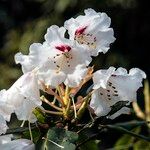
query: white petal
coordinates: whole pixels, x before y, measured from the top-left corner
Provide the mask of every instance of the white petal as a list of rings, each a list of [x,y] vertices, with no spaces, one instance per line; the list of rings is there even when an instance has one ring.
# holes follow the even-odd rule
[[[113,43],[115,40],[114,36],[114,32],[113,29],[108,29],[105,31],[98,31],[96,35],[97,39],[97,45],[96,52],[101,52],[106,53],[109,49],[110,43]],[[96,53],[95,53],[92,51],[91,51],[94,56],[97,56]]]
[[[0,149],[5,150],[35,150],[35,146],[30,140],[24,139],[17,139],[19,140],[14,140],[9,142],[5,144],[0,145]]]
[[[40,96],[38,85],[38,83],[37,78],[35,74],[31,72],[29,72],[25,74],[20,77],[12,86],[12,87],[9,88],[7,92],[9,96],[8,97],[8,101],[11,105],[12,102],[12,105],[17,106],[20,100],[21,104],[23,99],[27,99],[31,100],[36,103],[34,104],[41,105]]]
[[[19,120],[29,120],[31,116],[32,119],[33,114],[31,113],[34,108],[41,105],[42,103],[40,99],[40,95],[39,91],[37,78],[34,72],[28,72],[22,76],[13,84],[11,88],[7,90],[7,103],[13,106],[15,112]],[[30,121],[33,122],[32,120]],[[30,114],[32,115],[28,115]]]
[[[119,95],[121,100],[127,100],[131,102],[136,100],[136,94],[137,96],[136,92],[142,85],[142,80],[147,77],[146,76],[144,72],[139,69],[135,68],[137,69],[131,69],[128,75],[125,70],[123,71],[123,68],[122,67],[122,71],[121,75],[118,75],[118,70],[117,73],[113,73],[116,75],[117,74],[116,78],[115,76],[110,78],[110,80],[113,84],[113,86],[115,86],[118,91],[118,95]],[[123,72],[124,72],[124,76],[123,73]]]
[[[10,104],[8,104],[7,99],[7,91],[5,90],[1,90],[0,93],[0,116],[1,114],[6,121],[10,121],[11,114],[14,112],[14,107]]]
[[[135,76],[133,75],[137,75],[136,76],[143,79],[144,78],[145,80],[146,76],[145,72],[138,68],[132,68],[131,70],[130,68],[129,75]]]
[[[47,61],[48,56],[52,54],[51,53],[50,49],[47,45],[43,45],[39,43],[35,43],[31,45],[29,49],[29,55],[24,55],[21,53],[17,53],[15,56],[15,60],[18,65],[19,62],[22,66],[23,73],[29,72],[36,68],[38,68],[46,61]]]
[[[7,134],[9,135],[1,135],[0,138],[0,146],[3,144],[9,143],[11,140],[11,138],[14,136],[11,134]]]
[[[21,86],[23,87],[20,87],[20,91],[22,95],[34,102],[35,104],[40,106],[41,105],[40,94],[38,86],[38,82],[37,75],[34,75],[36,74],[31,72],[27,74],[27,76],[23,82]]]
[[[95,16],[92,18],[96,18],[95,21],[96,22],[92,22],[90,23],[97,24],[98,23],[99,24],[98,27],[101,27],[96,29],[101,30],[108,28],[109,28],[110,24],[111,24],[111,20],[109,16],[108,18],[108,15],[105,13],[98,13],[94,10],[90,8],[88,9],[87,9],[84,11],[86,15],[90,17]]]
[[[87,48],[81,45],[77,44],[72,47],[72,51],[70,51],[70,53],[72,56],[72,58],[69,62],[69,66],[70,64],[69,68],[67,63],[63,65],[64,69],[63,69],[66,74],[72,74],[78,65],[83,65],[88,66],[92,60],[91,56],[89,54],[86,49]]]
[[[102,98],[100,94],[99,90],[96,90],[92,95],[90,103],[90,107],[94,110],[95,113],[98,117],[107,115],[110,111],[111,110],[109,102],[105,99]]]
[[[124,76],[128,74],[127,70],[124,68],[120,67],[115,71],[115,75],[124,75]]]
[[[72,74],[68,74],[67,77],[66,81],[65,79],[65,84],[70,87],[77,87],[80,83],[81,81],[87,74],[88,69],[87,68],[85,65],[78,65]]]
[[[53,25],[51,27],[47,29],[47,33],[45,34],[45,38],[46,42],[50,44],[50,43],[59,40],[57,41],[61,40],[58,38],[64,38],[64,33],[65,35],[66,29],[63,27],[59,27],[61,28],[57,27],[59,26]]]
[[[98,89],[99,87],[106,88],[107,83],[111,75],[114,73],[115,69],[114,67],[111,67],[107,70],[102,70],[96,71],[93,75],[93,79],[94,85],[93,89]]]
[[[27,120],[32,123],[33,123],[37,120],[35,116],[32,112],[37,106],[36,104],[31,101],[24,101],[22,105],[20,107],[16,108],[15,112],[17,116],[18,120]]]
[[[39,70],[38,77],[40,81],[41,81],[46,85],[52,86],[54,88],[58,86],[60,84],[65,81],[66,77],[66,73],[65,75],[62,71],[58,71],[57,73],[57,70],[52,70],[48,69],[50,70],[45,71],[47,70],[43,71],[45,70]]]
[[[1,114],[0,115],[0,135],[3,134],[5,134],[8,128],[8,127],[5,120]],[[0,142],[1,144],[1,140]]]
[[[70,19],[64,22],[64,26],[67,30],[68,28],[68,33],[70,37],[68,37],[72,40],[74,40],[74,35],[76,30],[79,26],[79,24],[80,23],[76,22],[77,21],[73,18]]]

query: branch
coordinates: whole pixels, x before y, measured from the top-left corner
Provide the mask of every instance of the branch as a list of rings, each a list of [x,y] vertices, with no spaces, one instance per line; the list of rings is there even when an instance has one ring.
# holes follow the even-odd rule
[[[150,137],[147,137],[143,135],[137,134],[122,127],[113,125],[100,125],[100,127],[105,128],[111,129],[115,129],[116,130],[130,135],[136,137],[140,139],[142,139],[146,141],[150,142]]]
[[[55,109],[59,111],[63,111],[63,109],[59,107],[58,107],[52,103],[43,96],[41,96],[41,100],[49,105]]]

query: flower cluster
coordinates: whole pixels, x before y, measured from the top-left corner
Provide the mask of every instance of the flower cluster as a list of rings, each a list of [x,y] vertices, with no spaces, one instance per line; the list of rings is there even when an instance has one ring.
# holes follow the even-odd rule
[[[116,103],[120,101],[126,101],[129,103],[136,100],[136,92],[142,85],[142,80],[147,77],[144,72],[138,68],[134,68],[129,71],[129,73],[123,68],[117,68],[111,67],[107,70],[99,70],[94,73],[93,68],[89,66],[93,58],[97,56],[101,52],[105,53],[110,49],[110,44],[115,41],[114,32],[112,28],[110,28],[111,20],[105,13],[96,12],[92,9],[87,9],[84,11],[85,15],[81,15],[76,18],[71,18],[64,23],[64,27],[60,27],[53,25],[47,29],[47,33],[44,35],[45,41],[42,43],[34,43],[30,46],[28,55],[24,55],[20,52],[15,55],[15,62],[20,65],[21,63],[23,74],[8,90],[0,90],[0,134],[5,134],[8,128],[6,121],[10,121],[11,114],[14,112],[19,120],[28,121],[32,123],[37,122],[36,115],[33,113],[35,108],[40,108],[45,113],[60,115],[64,117],[64,119],[70,119],[79,118],[81,109],[87,106],[90,100],[89,106],[94,110],[95,115],[99,117],[107,115],[111,111],[111,107]],[[74,97],[84,84],[92,79],[93,81],[93,89],[84,97],[80,96],[74,101]],[[54,98],[58,100],[57,104],[47,99],[43,96],[40,96],[40,90],[54,96]],[[123,113],[129,113],[129,108],[124,107],[108,117],[112,119]],[[45,110],[41,103],[46,103],[58,111],[58,112],[50,110]],[[68,32],[69,38],[65,37]]]

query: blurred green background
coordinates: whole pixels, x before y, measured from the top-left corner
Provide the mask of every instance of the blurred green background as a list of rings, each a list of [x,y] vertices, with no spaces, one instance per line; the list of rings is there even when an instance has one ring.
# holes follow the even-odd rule
[[[20,51],[27,55],[28,49],[30,44],[34,42],[42,42],[44,39],[43,35],[46,33],[46,28],[53,24],[61,26],[65,20],[83,13],[84,8],[92,8],[100,12],[105,12],[111,17],[112,21],[111,26],[114,28],[116,40],[111,46],[111,48],[108,53],[104,54],[100,54],[98,58],[94,58],[94,63],[96,63],[96,69],[107,68],[112,65],[116,67],[120,66],[125,67],[129,69],[133,67],[138,67],[144,70],[148,74],[150,74],[149,61],[149,57],[148,53],[149,47],[150,23],[149,24],[150,12],[148,2],[144,0],[78,0],[0,0],[0,89],[7,88],[21,75],[21,70],[19,65],[15,65],[14,58],[14,54]]]

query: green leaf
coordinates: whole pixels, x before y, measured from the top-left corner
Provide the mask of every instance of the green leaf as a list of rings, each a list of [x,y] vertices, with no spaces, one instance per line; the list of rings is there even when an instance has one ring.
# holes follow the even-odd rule
[[[98,140],[91,140],[87,142],[80,147],[80,150],[99,150],[99,149],[98,145],[100,141]]]
[[[147,142],[143,140],[141,140],[137,141],[133,146],[133,149],[136,150],[143,150],[141,149],[145,150],[149,150],[150,148],[150,142]]]
[[[62,146],[64,150],[75,150],[76,146],[75,147],[75,142],[76,142],[78,138],[78,134],[75,132],[68,131],[64,129],[60,128],[55,128],[55,127],[53,128],[48,130],[46,137],[44,140],[43,144],[42,145],[41,150],[59,150],[63,149],[61,148]]]
[[[122,150],[127,149],[131,147],[132,147],[132,146],[134,142],[135,137],[132,136],[128,134],[123,135],[120,139],[119,137],[119,139],[116,143],[114,147],[115,150]],[[139,133],[140,129],[139,127],[134,129],[133,128],[132,132]]]
[[[45,116],[41,110],[39,109],[41,108],[35,108],[33,111],[33,113],[36,117],[39,122],[41,123],[45,123]]]
[[[32,129],[33,142],[36,143],[38,143],[36,142],[40,139],[41,135],[40,131],[38,129],[34,129],[33,131]],[[23,138],[30,139],[30,135],[29,131],[25,131],[24,133],[23,131]]]

